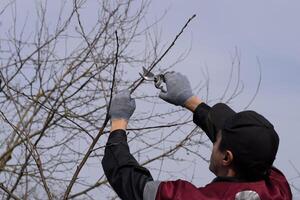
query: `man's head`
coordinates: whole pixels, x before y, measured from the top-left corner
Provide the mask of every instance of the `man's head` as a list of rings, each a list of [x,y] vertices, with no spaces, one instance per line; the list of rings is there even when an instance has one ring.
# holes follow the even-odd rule
[[[235,168],[233,166],[233,155],[231,151],[229,149],[225,148],[221,148],[222,136],[221,131],[218,131],[217,135],[216,133],[216,140],[213,144],[213,147],[211,155],[209,169],[217,176],[225,177],[228,176],[233,177],[231,176],[236,176]]]
[[[215,121],[218,130],[214,137],[214,144],[211,157],[210,170],[218,176],[233,176],[248,180],[257,180],[262,179],[268,175],[269,170],[275,159],[279,143],[279,138],[273,126],[269,121],[259,114],[253,111],[245,111],[237,113],[224,104],[218,104],[213,107],[210,116],[212,121]]]

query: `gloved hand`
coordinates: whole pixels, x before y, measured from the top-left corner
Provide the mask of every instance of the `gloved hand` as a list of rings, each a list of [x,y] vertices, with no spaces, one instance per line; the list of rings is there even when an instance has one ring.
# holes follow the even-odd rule
[[[169,103],[176,105],[184,106],[184,104],[189,98],[193,96],[193,95],[190,83],[186,76],[182,75],[181,73],[173,72],[167,72],[164,77],[165,79],[166,84],[167,92],[160,92],[159,97]]]
[[[127,122],[129,119],[132,115],[136,107],[135,101],[134,99],[130,97],[130,93],[129,90],[123,90],[113,96],[109,113],[111,120],[116,119],[125,119]]]

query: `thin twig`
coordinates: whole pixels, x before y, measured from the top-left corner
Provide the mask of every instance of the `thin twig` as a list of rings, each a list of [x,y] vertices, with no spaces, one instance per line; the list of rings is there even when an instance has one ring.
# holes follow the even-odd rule
[[[73,186],[82,168],[93,151],[94,146],[96,145],[101,135],[103,135],[103,132],[109,120],[109,110],[110,108],[113,91],[115,81],[115,77],[116,69],[118,62],[118,51],[119,47],[118,38],[117,32],[115,32],[117,44],[116,59],[113,76],[112,84],[109,103],[108,108],[104,122],[97,135],[93,141],[84,157],[79,165],[78,165],[76,170],[70,182],[64,195],[64,200],[67,200]],[[149,72],[156,66],[169,51],[175,44],[175,43],[180,36],[183,32],[184,30],[190,22],[196,15],[195,14],[190,18],[188,20],[181,30],[176,36],[172,43],[171,44],[161,56],[148,68]],[[134,82],[130,88],[133,87],[130,91],[131,95],[143,81],[143,79],[138,79],[138,80]]]
[[[117,31],[115,31],[116,40],[117,46],[115,57],[115,64],[113,73],[112,88],[111,86],[110,98],[109,102],[106,116],[104,122],[97,135],[94,139],[87,152],[81,162],[77,167],[75,172],[70,182],[64,195],[64,200],[68,199],[68,197],[75,182],[81,170],[92,152],[94,147],[97,143],[100,137],[103,133],[103,131],[105,128],[109,120],[109,109],[110,109],[113,92],[115,81],[116,71],[118,63],[119,44],[118,39]]]
[[[53,109],[53,112],[50,112],[46,120],[38,138],[35,142],[34,145],[35,148],[43,136],[49,124],[53,118],[55,113],[55,109]],[[24,164],[22,166],[16,181],[11,190],[12,193],[17,187],[20,181],[23,175],[30,158],[32,154],[30,152],[29,154],[26,158]],[[9,196],[8,196],[7,200],[11,197]]]
[[[187,120],[189,121],[180,122],[182,123],[168,124],[165,125],[151,126],[139,128],[128,128],[125,130],[130,131],[135,131],[146,130],[157,129],[168,128],[176,126],[184,125],[189,123],[193,121],[191,120]],[[93,150],[93,151],[97,151],[98,150],[106,147],[106,145],[104,145],[99,147],[98,147],[94,149]],[[105,134],[111,132],[109,131],[104,131],[103,133]]]
[[[22,200],[14,194],[7,189],[9,188],[7,188],[2,184],[4,183],[0,183],[0,188],[4,191],[11,197],[16,200]]]
[[[20,66],[12,76],[7,80],[6,84],[9,84],[11,80],[15,79],[14,78],[20,71],[25,65],[26,62],[31,59],[33,55],[34,55],[46,46],[50,44],[51,42],[56,40],[62,32],[64,32],[67,26],[69,25],[72,18],[75,12],[75,9],[73,9],[70,15],[66,21],[65,22],[61,29],[57,31],[53,37],[48,40],[43,44],[36,49],[31,53],[25,59],[18,61],[17,61],[6,66],[7,67],[13,66],[18,64],[19,62],[20,64]],[[1,89],[3,89],[4,85]]]
[[[175,44],[175,43],[180,36],[188,25],[192,19],[196,17],[195,13],[193,16],[188,19],[188,20],[177,35],[176,36],[170,45],[165,51],[151,66],[147,68],[148,72],[150,72],[162,59],[169,51]],[[130,93],[132,94],[137,88],[144,80],[143,78],[140,78],[134,82],[129,88],[131,88]]]
[[[25,97],[29,100],[33,102],[38,104],[39,105],[44,109],[50,112],[54,112],[53,109],[48,107],[42,103],[38,100],[36,100],[23,92],[21,92],[13,88],[7,84],[6,83],[6,87],[12,90],[18,94],[20,94]],[[68,117],[69,116],[64,115],[59,113],[58,110],[55,110],[55,114],[56,114],[61,117],[66,119],[66,120],[70,122],[76,126],[81,130],[87,134],[91,139],[94,139],[92,135],[84,128],[76,122]],[[83,84],[85,85],[87,82],[87,81]],[[96,75],[91,76],[93,77]],[[90,77],[89,81],[91,79]],[[0,73],[1,75],[1,71]],[[82,85],[81,87],[83,87]]]
[[[101,181],[97,181],[95,184],[88,188],[82,191],[75,194],[69,196],[68,199],[72,199],[84,194],[86,194],[90,191],[100,186],[101,185],[106,184],[108,182],[106,178],[105,180]]]
[[[2,111],[0,111],[1,116],[3,119],[3,120],[7,122],[19,136],[21,139],[22,137],[22,132],[24,136],[25,137],[28,144],[27,145],[24,141],[24,144],[26,148],[30,153],[34,159],[38,168],[42,181],[44,188],[48,196],[48,199],[51,200],[52,198],[52,196],[49,188],[46,181],[46,178],[45,178],[42,166],[42,163],[39,155],[37,150],[34,145],[33,145],[27,135],[20,130],[8,120]]]
[[[173,154],[181,148],[191,137],[195,132],[196,131],[198,127],[195,127],[186,137],[173,147],[171,148],[167,151],[159,155],[149,159],[141,164],[141,166],[144,166],[154,161],[169,155]]]
[[[261,84],[262,78],[262,74],[261,63],[258,57],[257,56],[257,60],[259,71],[259,80],[257,84],[256,90],[254,94],[251,99],[247,105],[248,106],[245,106],[244,110],[248,109],[249,107],[253,102],[256,98],[258,94]]]
[[[128,128],[125,130],[130,131],[135,131],[146,130],[157,129],[168,128],[176,126],[184,125],[189,123],[193,121],[191,120],[187,120],[189,121],[186,121],[178,123],[174,123],[168,124],[168,123],[163,125],[151,126],[140,127],[134,128]],[[104,133],[109,133],[109,131],[105,131]]]

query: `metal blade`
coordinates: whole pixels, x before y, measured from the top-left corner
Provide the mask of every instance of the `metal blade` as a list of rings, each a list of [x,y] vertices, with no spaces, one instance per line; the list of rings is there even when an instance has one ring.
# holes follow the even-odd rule
[[[151,78],[155,76],[152,72],[150,72],[144,67],[143,66],[143,70],[144,76],[145,76],[149,78]]]
[[[151,72],[150,72],[145,68],[143,66],[143,74],[141,73],[139,73],[141,77],[148,81],[154,81],[154,79],[155,75]]]

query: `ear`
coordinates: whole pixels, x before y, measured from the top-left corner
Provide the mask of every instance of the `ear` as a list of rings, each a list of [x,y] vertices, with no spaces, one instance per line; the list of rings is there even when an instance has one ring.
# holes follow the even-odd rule
[[[224,153],[224,157],[223,158],[222,163],[224,166],[228,166],[232,163],[234,158],[233,159],[233,155],[231,151],[230,150],[226,150]]]

